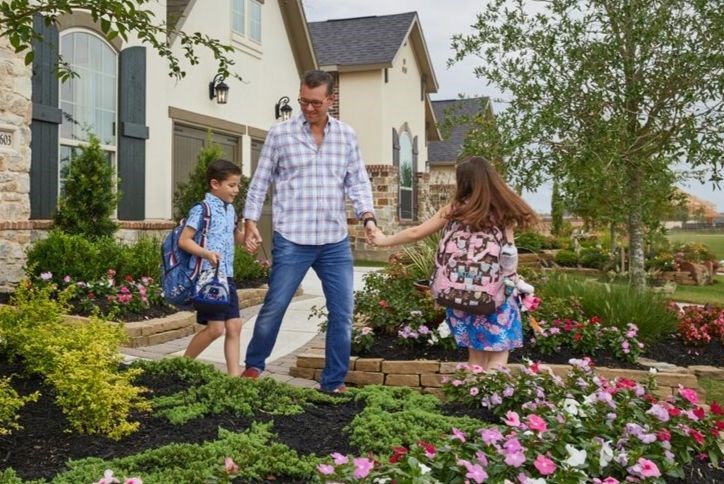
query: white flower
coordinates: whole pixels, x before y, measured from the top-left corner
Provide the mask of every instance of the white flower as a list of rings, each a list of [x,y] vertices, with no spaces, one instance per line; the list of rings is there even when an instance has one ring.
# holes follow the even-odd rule
[[[547,482],[545,479],[541,478],[528,478],[525,480],[525,484],[546,484]]]
[[[577,416],[579,413],[579,403],[573,399],[567,398],[563,400],[562,404],[564,412],[572,416]]]
[[[603,469],[613,460],[614,455],[609,441],[606,441],[602,444],[599,455],[600,469],[603,473]]]
[[[438,326],[437,331],[438,333],[441,338],[445,338],[449,337],[451,333],[450,332],[449,326],[446,321],[444,321]]]
[[[420,469],[422,475],[429,473],[431,470],[431,468],[421,463],[418,464]]]
[[[585,449],[579,450],[570,444],[566,444],[565,447],[570,457],[563,462],[572,467],[584,467],[587,456],[587,453]]]

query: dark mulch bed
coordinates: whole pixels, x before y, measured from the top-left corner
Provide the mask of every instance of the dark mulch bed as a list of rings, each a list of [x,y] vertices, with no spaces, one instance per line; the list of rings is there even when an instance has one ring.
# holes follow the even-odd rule
[[[665,362],[680,366],[703,365],[724,366],[724,348],[720,342],[714,342],[704,347],[687,347],[680,338],[670,337],[645,348],[644,357],[661,362]],[[396,336],[382,334],[376,336],[372,347],[367,351],[356,356],[371,358],[383,358],[389,360],[407,360],[428,359],[444,361],[467,361],[467,349],[461,348],[449,350],[421,345],[409,346],[397,344],[399,340]],[[509,362],[518,363],[526,359],[553,364],[567,364],[571,358],[581,358],[588,355],[579,354],[566,347],[553,354],[542,354],[533,347],[525,346],[510,352]],[[597,366],[603,367],[647,370],[645,366],[620,360],[612,354],[603,352],[590,356]]]
[[[219,426],[234,431],[245,431],[253,421],[274,421],[274,432],[278,434],[280,441],[304,455],[311,453],[322,456],[336,451],[345,454],[360,454],[359,450],[351,446],[343,429],[362,409],[362,405],[354,402],[312,407],[302,414],[291,416],[272,416],[260,414],[250,418],[226,414],[204,417],[182,425],[173,425],[162,419],[147,415],[136,415],[141,429],[131,436],[118,441],[96,436],[86,436],[67,432],[67,421],[53,401],[53,392],[36,378],[24,375],[22,365],[0,361],[0,376],[15,374],[12,385],[22,395],[39,389],[43,395],[37,402],[27,404],[21,411],[20,423],[24,428],[8,436],[0,436],[0,470],[11,467],[24,479],[48,479],[63,471],[68,460],[92,456],[108,459],[130,455],[172,443],[198,443],[217,438]],[[709,468],[705,463],[697,462],[685,469],[687,476],[684,480],[670,479],[669,483],[711,483],[724,482],[724,471]],[[151,377],[143,375],[138,383],[148,388],[155,395],[168,395],[186,388],[186,383],[175,377]],[[469,416],[491,424],[500,420],[483,407],[473,408],[457,403],[447,403],[442,406],[442,414],[458,416]],[[282,476],[273,476],[270,482],[281,483],[301,482]],[[248,482],[237,479],[235,483]]]

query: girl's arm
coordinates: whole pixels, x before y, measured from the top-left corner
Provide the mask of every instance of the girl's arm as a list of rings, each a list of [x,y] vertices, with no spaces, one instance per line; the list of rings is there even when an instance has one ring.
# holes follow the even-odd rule
[[[420,240],[437,231],[443,228],[447,221],[446,216],[451,206],[447,205],[442,208],[428,220],[419,225],[409,228],[390,236],[384,236],[380,230],[372,237],[374,245],[382,247],[392,246],[410,243]]]

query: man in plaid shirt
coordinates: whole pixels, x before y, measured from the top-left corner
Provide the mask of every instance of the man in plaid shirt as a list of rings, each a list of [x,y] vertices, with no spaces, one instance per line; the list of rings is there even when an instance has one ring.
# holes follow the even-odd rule
[[[257,318],[252,339],[247,350],[243,376],[253,378],[260,375],[274,346],[283,317],[295,292],[309,268],[313,268],[322,282],[329,318],[326,335],[326,351],[325,366],[321,378],[321,390],[329,392],[340,392],[346,389],[344,385],[350,355],[353,303],[353,261],[348,235],[345,203],[347,195],[352,202],[356,215],[364,225],[368,241],[376,230],[370,181],[359,148],[357,138],[351,127],[329,115],[328,110],[334,101],[333,77],[324,71],[308,71],[302,78],[299,101],[302,114],[270,128],[260,157],[259,163],[248,190],[244,212],[245,224],[245,243],[248,250],[255,252],[262,240],[257,225],[269,185],[274,184],[273,211],[273,258],[267,295]]]

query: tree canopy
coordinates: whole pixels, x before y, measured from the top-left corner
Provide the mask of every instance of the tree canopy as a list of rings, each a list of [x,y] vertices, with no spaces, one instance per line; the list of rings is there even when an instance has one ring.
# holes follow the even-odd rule
[[[556,180],[570,211],[595,220],[627,225],[631,252],[630,261],[632,280],[638,288],[645,285],[643,238],[645,228],[670,201],[677,178],[691,175],[718,185],[723,175],[722,147],[724,64],[722,29],[724,13],[719,2],[704,0],[492,0],[478,16],[472,34],[453,36],[454,62],[471,55],[481,58],[475,74],[510,96],[508,107],[496,117],[510,178],[519,188],[536,189],[544,180]]]
[[[218,65],[218,73],[226,78],[239,76],[229,70],[234,63],[226,54],[234,49],[203,33],[195,32],[190,34],[169,25],[164,18],[159,20],[150,7],[156,4],[155,0],[1,0],[0,5],[0,37],[6,37],[17,53],[25,52],[24,60],[26,65],[31,64],[34,56],[32,43],[43,39],[33,28],[33,18],[37,15],[42,15],[47,25],[56,24],[60,16],[79,10],[88,12],[109,40],[120,37],[126,42],[130,33],[134,34],[140,41],[154,49],[168,63],[170,76],[180,79],[186,74],[177,55],[173,51],[169,38],[180,44],[183,56],[191,66],[200,63],[195,48],[204,47],[210,51]],[[59,57],[60,62],[58,74],[61,79],[74,75],[72,68]]]

